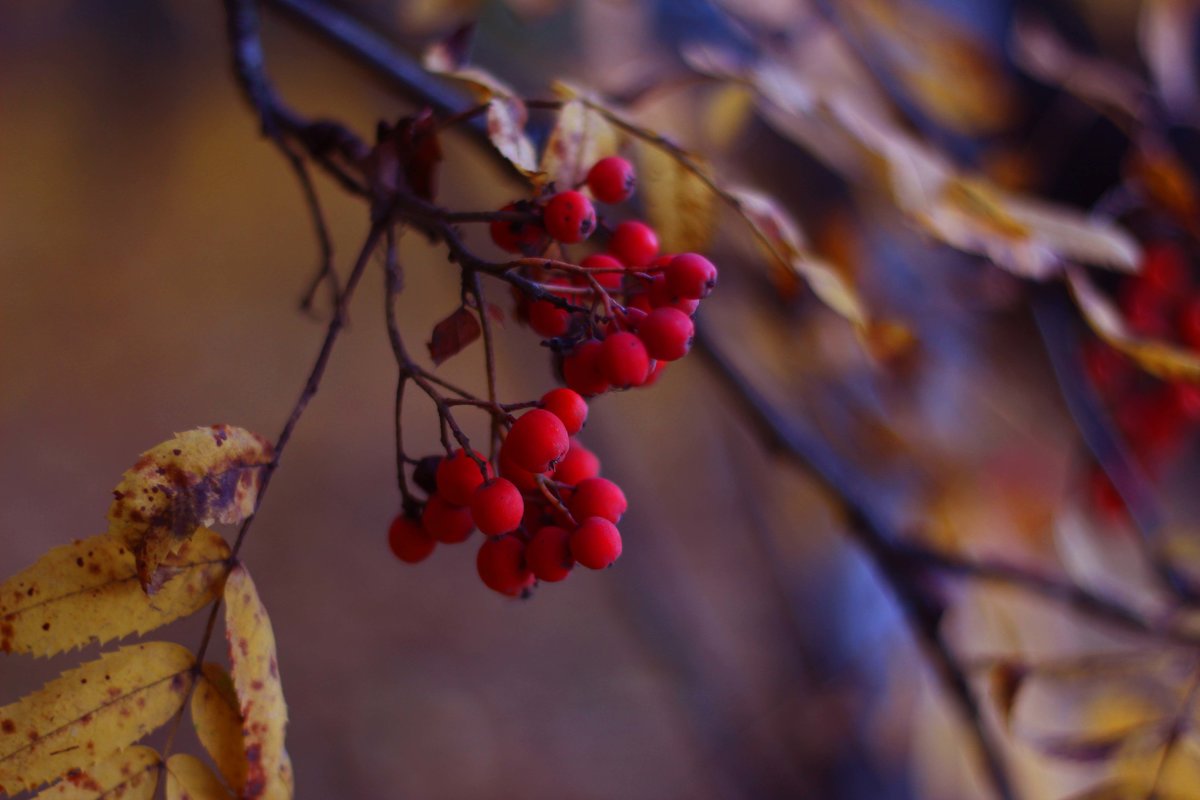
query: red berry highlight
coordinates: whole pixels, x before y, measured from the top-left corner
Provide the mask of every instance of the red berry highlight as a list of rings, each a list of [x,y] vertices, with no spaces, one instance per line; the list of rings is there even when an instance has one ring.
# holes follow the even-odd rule
[[[494,591],[510,596],[517,596],[534,583],[534,576],[525,563],[523,543],[514,536],[485,540],[477,555],[476,564],[478,573],[484,584]]]
[[[545,526],[538,530],[526,546],[525,555],[526,563],[538,580],[549,582],[557,582],[566,578],[570,573],[575,561],[570,552],[570,532],[563,528],[555,526]]]
[[[569,447],[569,436],[563,422],[551,412],[543,409],[532,409],[516,420],[501,448],[514,465],[533,473],[544,472],[554,466],[566,453]]]
[[[667,292],[673,297],[696,299],[707,297],[717,283],[717,269],[709,260],[695,253],[684,253],[673,258],[664,270]]]
[[[580,394],[569,388],[556,388],[544,394],[539,402],[539,406],[553,414],[561,420],[569,435],[574,435],[580,432],[585,424],[588,414],[588,407],[586,402]]]
[[[660,361],[673,361],[682,358],[690,349],[695,331],[694,323],[690,317],[676,308],[666,307],[653,310],[639,324],[637,334],[643,343],[650,358]]]
[[[623,389],[641,385],[646,379],[650,365],[650,359],[644,344],[635,334],[628,332],[618,332],[609,336],[603,341],[600,359],[600,366],[606,380],[615,388]]]
[[[609,244],[609,251],[628,268],[641,268],[651,263],[659,249],[658,237],[651,227],[639,221],[627,221],[619,224],[614,231]]]
[[[579,564],[591,569],[602,569],[608,567],[621,555],[622,543],[619,531],[613,523],[606,519],[594,517],[585,520],[570,537],[569,544],[572,555]]]
[[[636,178],[633,166],[626,160],[618,156],[609,156],[596,162],[589,171],[586,181],[589,189],[596,198],[602,202],[613,204],[624,202],[632,195],[636,184]]]
[[[614,523],[618,522],[627,509],[627,501],[623,492],[617,484],[604,478],[593,477],[580,481],[571,494],[567,502],[568,509],[576,520],[582,520],[591,517],[599,517]]]
[[[424,560],[432,553],[436,546],[437,540],[426,533],[417,522],[402,514],[396,517],[389,526],[388,541],[390,549],[397,558],[406,563],[417,563]]]
[[[596,217],[594,208],[590,200],[579,191],[569,190],[554,195],[546,205],[543,215],[543,223],[550,236],[560,242],[567,244],[579,243],[589,237],[596,227]]]
[[[600,461],[597,456],[581,444],[578,440],[572,439],[568,452],[559,463],[553,474],[553,479],[558,482],[573,486],[587,479],[597,477],[600,472]]]
[[[580,262],[580,266],[586,269],[596,271],[595,279],[602,287],[608,290],[616,290],[621,288],[624,265],[614,257],[604,254],[593,254],[586,257]],[[579,280],[581,285],[586,282]]]
[[[477,462],[460,447],[454,454],[442,459],[438,466],[436,473],[437,494],[448,503],[458,506],[468,506],[474,492],[486,479]],[[475,456],[484,461],[487,478],[492,476],[491,466],[477,451]]]
[[[490,536],[498,536],[516,529],[520,526],[524,511],[524,501],[518,488],[506,478],[497,478],[484,483],[475,491],[470,504],[471,515],[476,526],[484,534]]]
[[[562,364],[563,379],[568,387],[585,397],[601,394],[609,389],[610,385],[602,369],[600,359],[603,344],[598,340],[592,339],[582,343],[571,353],[563,357]]]

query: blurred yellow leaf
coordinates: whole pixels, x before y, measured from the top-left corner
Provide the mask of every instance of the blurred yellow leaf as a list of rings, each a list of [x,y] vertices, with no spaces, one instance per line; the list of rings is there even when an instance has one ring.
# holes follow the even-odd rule
[[[619,139],[611,124],[600,114],[579,99],[570,99],[564,103],[557,117],[555,125],[550,134],[541,159],[539,184],[554,182],[560,190],[574,187],[583,181],[592,165],[600,159],[616,152]]]
[[[142,454],[117,485],[108,516],[110,533],[123,541],[136,557],[139,580],[146,593],[155,593],[168,575],[159,569],[162,561],[182,545],[201,526],[238,523],[254,512],[264,470],[273,458],[273,447],[265,439],[242,428],[226,425],[216,425],[184,432]]]
[[[745,87],[736,83],[730,83],[719,86],[709,97],[704,110],[703,123],[705,138],[711,147],[720,150],[727,148],[744,129],[752,114],[754,107],[754,94]]]
[[[715,196],[713,191],[693,168],[680,163],[678,159],[655,144],[639,140],[637,150],[639,166],[639,186],[649,223],[657,230],[663,251],[672,253],[702,251],[707,249],[714,233],[716,221]],[[707,166],[698,158],[691,156],[690,161],[695,168],[707,174]]]
[[[243,717],[247,772],[243,798],[291,798],[291,767],[284,748],[285,730],[288,717],[277,665],[275,641],[269,618],[250,576],[240,564],[230,574],[225,585],[225,618],[233,681]]]
[[[180,645],[164,642],[152,642],[122,648],[67,672],[38,691],[0,709],[0,793],[33,788],[69,770],[87,768],[124,749],[166,722],[183,704],[190,682],[194,659],[190,651]]]
[[[1200,354],[1163,341],[1141,338],[1129,330],[1120,311],[1090,280],[1084,271],[1076,267],[1069,267],[1066,274],[1073,296],[1085,319],[1094,331],[1109,344],[1134,360],[1147,372],[1165,380],[1181,380],[1200,383]]]
[[[165,581],[160,591],[150,598],[139,587],[135,558],[120,539],[104,534],[52,549],[34,564],[0,585],[0,651],[47,656],[96,641],[102,643],[135,633],[141,634],[201,609],[218,595],[228,567],[229,548],[223,538],[208,529],[201,529],[160,565]]]
[[[87,769],[71,770],[56,783],[36,796],[40,800],[151,800],[155,795],[161,758],[153,748],[136,744]]]
[[[233,800],[233,797],[204,763],[194,756],[180,753],[171,756],[166,763],[166,800]]]
[[[197,680],[191,703],[191,716],[198,738],[229,785],[240,794],[245,786],[247,770],[246,752],[243,734],[243,721],[238,700],[230,676],[217,664],[205,663]]]

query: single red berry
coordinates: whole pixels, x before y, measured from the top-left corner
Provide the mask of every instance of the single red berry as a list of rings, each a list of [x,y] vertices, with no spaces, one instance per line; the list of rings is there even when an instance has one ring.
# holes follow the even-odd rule
[[[646,347],[647,353],[651,358],[661,361],[673,361],[683,357],[690,349],[695,331],[694,323],[690,317],[678,309],[668,307],[656,309],[649,313],[639,326],[637,334]]]
[[[547,204],[543,214],[543,222],[550,236],[560,242],[567,244],[579,243],[589,237],[596,227],[596,218],[595,211],[590,200],[579,191],[569,190],[554,195]]]
[[[1177,296],[1187,289],[1189,281],[1189,271],[1186,254],[1172,242],[1157,242],[1148,244],[1144,249],[1141,273],[1138,279],[1160,293]]]
[[[498,459],[498,463],[500,475],[512,482],[521,492],[534,492],[538,490],[538,486],[535,474],[514,464],[502,446]],[[546,471],[545,476],[549,477],[550,473]]]
[[[1200,350],[1200,294],[1187,299],[1179,313],[1178,325],[1180,336],[1184,342],[1194,349]]]
[[[599,458],[576,439],[572,439],[568,452],[559,463],[553,474],[553,480],[571,486],[575,486],[580,482],[599,475],[601,466]]]
[[[428,535],[443,543],[451,544],[465,541],[473,531],[474,525],[469,509],[451,504],[436,493],[426,503],[421,520],[422,527]]]
[[[570,324],[571,312],[554,304],[550,301],[542,299],[531,301],[528,307],[527,315],[530,328],[539,335],[545,338],[552,338],[561,336],[566,333]]]
[[[463,448],[459,448],[450,456],[443,458],[439,463],[436,474],[436,482],[437,494],[449,503],[458,506],[468,506],[476,488],[492,475],[491,465],[476,451],[475,456],[485,464],[482,472],[479,465]]]
[[[609,156],[596,162],[589,171],[586,181],[591,192],[601,202],[613,204],[624,202],[632,195],[636,184],[636,178],[633,166],[626,160],[618,156]]]
[[[470,505],[471,514],[476,527],[485,535],[496,536],[515,530],[520,526],[524,511],[524,501],[518,488],[506,478],[495,478],[479,486],[472,497]]]
[[[532,220],[526,221],[495,220],[490,225],[490,232],[493,242],[504,251],[517,254],[535,255],[543,251],[547,243],[546,233],[542,226]],[[519,211],[517,204],[509,204],[500,209],[505,212]]]
[[[613,232],[609,245],[610,252],[628,268],[635,269],[643,267],[651,263],[659,249],[658,237],[651,227],[639,221],[627,221],[619,224]]]
[[[591,569],[602,569],[608,567],[620,556],[622,549],[622,541],[617,527],[609,520],[598,517],[589,517],[570,536],[569,544],[572,555],[579,564]]]
[[[552,413],[561,420],[569,435],[574,435],[580,432],[585,424],[588,416],[588,407],[586,402],[580,394],[569,388],[555,388],[543,395],[539,402],[540,407]]]
[[[709,260],[698,254],[692,253],[685,253],[674,257],[664,270],[669,295],[682,298],[701,299],[709,295],[717,281],[717,269]]]
[[[562,359],[562,371],[563,379],[567,386],[581,395],[587,397],[601,394],[609,389],[610,385],[602,370],[600,360],[602,344],[599,340],[593,339],[583,342]]]
[[[580,266],[594,272],[595,279],[602,287],[608,290],[617,290],[621,288],[623,276],[624,265],[614,257],[604,254],[593,254],[586,257],[580,262]],[[586,281],[581,278],[576,282],[581,285],[585,285]]]
[[[623,389],[641,385],[645,380],[649,371],[650,361],[644,343],[632,332],[619,332],[607,337],[602,344],[600,363],[604,376],[614,388]]]
[[[525,546],[519,539],[509,536],[487,539],[480,548],[476,561],[477,571],[484,584],[496,592],[511,596],[518,596],[535,581],[534,575],[525,564]]]
[[[1141,336],[1162,337],[1167,331],[1168,325],[1166,299],[1146,283],[1128,280],[1122,288],[1120,295],[1121,310],[1131,330]]]
[[[575,562],[570,551],[570,532],[558,526],[546,526],[539,529],[533,536],[526,547],[525,554],[526,563],[538,580],[553,582],[561,581],[569,575]]]
[[[618,522],[628,507],[624,493],[617,484],[604,478],[593,477],[578,482],[567,502],[568,509],[577,521],[593,517],[601,517],[614,523]]]
[[[567,452],[569,445],[569,436],[563,422],[551,412],[543,409],[532,409],[516,420],[504,442],[502,449],[516,466],[534,473],[543,472],[553,467]]]
[[[428,557],[435,548],[437,540],[426,533],[418,523],[401,513],[391,523],[388,533],[388,540],[390,549],[398,559],[407,563],[418,563]]]

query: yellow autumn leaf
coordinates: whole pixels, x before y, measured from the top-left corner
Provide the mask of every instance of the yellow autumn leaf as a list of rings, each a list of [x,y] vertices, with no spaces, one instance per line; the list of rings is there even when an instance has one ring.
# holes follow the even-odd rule
[[[191,702],[191,716],[198,738],[229,785],[240,793],[245,786],[247,766],[240,705],[230,677],[221,666],[213,663],[204,663]]]
[[[111,757],[87,769],[74,769],[65,774],[59,781],[36,796],[38,800],[142,800],[153,799],[157,786],[161,758],[154,749],[146,746],[136,745],[117,753]]]
[[[104,534],[55,548],[29,567],[0,585],[0,651],[47,656],[94,642],[105,643],[113,639],[146,632],[197,611],[219,595],[228,566],[229,548],[222,536],[203,528],[160,566],[166,578],[160,592],[148,597],[140,588],[134,556],[121,540]]]
[[[1164,341],[1143,338],[1135,334],[1128,328],[1120,311],[1090,280],[1084,271],[1076,267],[1068,267],[1066,274],[1071,292],[1087,323],[1106,342],[1138,363],[1146,372],[1168,381],[1177,380],[1200,382],[1200,356],[1195,352]]]
[[[223,424],[183,432],[144,453],[116,486],[108,517],[110,534],[120,538],[135,554],[141,586],[149,593],[156,591],[167,575],[159,572],[160,563],[200,527],[216,523],[235,524],[254,512],[263,474],[273,457],[273,448],[265,439],[244,429]]]
[[[690,252],[706,250],[714,234],[716,214],[714,193],[701,175],[655,144],[639,140],[637,151],[639,166],[639,187],[649,222],[657,231],[662,248],[666,252]],[[701,171],[707,173],[707,166],[697,156],[690,156],[691,163]]]
[[[166,800],[233,800],[233,797],[208,767],[196,757],[181,753],[170,756],[165,765],[166,777]]]
[[[122,648],[64,673],[38,691],[0,709],[0,794],[37,786],[72,769],[83,769],[108,758],[164,724],[183,704],[190,682],[194,659],[190,651],[180,645],[164,642],[152,642]]]
[[[291,798],[291,771],[284,747],[287,712],[278,670],[274,634],[265,608],[261,602],[252,579],[243,566],[239,565],[230,573],[225,586],[225,620],[233,683],[241,707],[247,768],[243,798]]]
[[[540,165],[541,174],[537,182],[542,183],[554,182],[560,190],[576,186],[585,179],[590,168],[597,160],[616,153],[619,138],[612,126],[603,116],[578,99],[571,99],[564,103],[546,143]]]

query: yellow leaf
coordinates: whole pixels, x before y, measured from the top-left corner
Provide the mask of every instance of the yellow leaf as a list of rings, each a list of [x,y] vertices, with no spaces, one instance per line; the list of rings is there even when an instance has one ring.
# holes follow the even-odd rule
[[[109,532],[123,540],[136,557],[141,585],[149,593],[156,591],[165,575],[157,573],[162,560],[174,551],[201,526],[238,523],[254,511],[264,470],[273,458],[272,447],[266,440],[243,429],[226,425],[216,425],[184,432],[142,454],[138,461],[126,472],[114,491],[114,500],[109,512]]]
[[[165,642],[153,642],[122,648],[67,672],[38,691],[0,709],[0,793],[37,786],[72,769],[85,768],[108,758],[165,723],[182,706],[189,686],[194,658],[184,646]]]
[[[243,724],[239,703],[230,677],[218,664],[205,663],[192,696],[191,715],[200,742],[208,753],[227,782],[240,794],[245,785],[247,768],[245,745],[242,732]]]
[[[152,800],[157,786],[161,758],[155,749],[137,744],[89,768],[71,770],[52,786],[37,795],[39,800],[143,800]]]
[[[754,106],[754,95],[745,87],[735,83],[719,85],[708,99],[705,107],[702,124],[706,139],[714,149],[724,149],[729,147],[746,126],[751,117]]]
[[[689,252],[706,250],[713,235],[715,224],[715,197],[713,191],[696,172],[682,164],[673,156],[654,144],[638,141],[639,187],[649,222],[657,232],[664,252]],[[701,170],[707,173],[707,167],[694,155],[690,160]]]
[[[540,167],[542,182],[555,182],[560,190],[573,187],[584,180],[591,165],[600,159],[616,153],[618,137],[611,124],[601,115],[577,98],[565,102],[558,115],[555,126],[549,136],[543,153]]]
[[[232,800],[232,796],[207,766],[196,757],[186,754],[175,754],[168,759],[166,765],[166,800]]]
[[[1200,356],[1195,352],[1163,341],[1141,338],[1129,330],[1120,312],[1111,302],[1090,280],[1084,271],[1076,267],[1068,267],[1067,277],[1073,296],[1085,319],[1095,332],[1108,343],[1137,362],[1146,372],[1168,381],[1177,380],[1200,382]]]
[[[161,590],[151,598],[139,586],[134,556],[121,540],[105,534],[56,548],[0,586],[0,651],[46,656],[96,641],[102,643],[135,633],[141,634],[201,609],[219,594],[228,566],[229,549],[222,536],[203,528],[162,563],[162,571],[167,578]]]
[[[536,152],[532,142],[524,131],[527,118],[527,111],[523,102],[517,98],[496,96],[488,102],[487,119],[487,127],[489,138],[498,151],[523,174],[532,178],[539,174]]]
[[[230,573],[225,585],[226,627],[234,687],[241,706],[247,766],[247,773],[243,798],[291,798],[291,771],[284,747],[287,710],[279,677],[274,636],[266,610],[260,600],[253,581],[243,566],[239,565]]]

